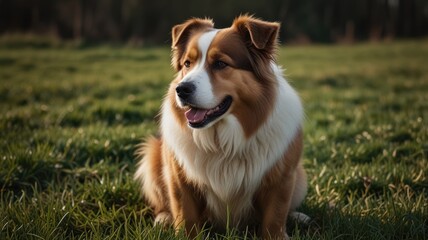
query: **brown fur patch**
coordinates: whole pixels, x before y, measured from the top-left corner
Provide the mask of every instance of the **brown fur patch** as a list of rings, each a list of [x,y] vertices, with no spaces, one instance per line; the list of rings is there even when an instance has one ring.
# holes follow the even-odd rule
[[[186,51],[189,39],[194,36],[195,33],[202,32],[213,28],[214,24],[213,24],[212,20],[206,19],[194,18],[185,22],[185,23],[174,26],[172,30],[172,62],[171,60],[172,65],[175,69],[177,71],[181,70],[183,66],[180,62],[180,60],[185,51]]]
[[[267,118],[272,111],[276,97],[275,87],[276,88],[275,77],[270,67],[270,64],[255,57],[251,54],[252,50],[244,44],[244,39],[238,31],[234,28],[229,28],[219,32],[214,39],[208,52],[207,61],[207,68],[210,75],[215,94],[221,98],[221,99],[228,95],[233,97],[232,112],[239,120],[243,128],[247,138],[253,135],[258,128],[265,122]],[[208,67],[217,60],[221,60],[228,64],[227,68],[220,70],[213,69]]]

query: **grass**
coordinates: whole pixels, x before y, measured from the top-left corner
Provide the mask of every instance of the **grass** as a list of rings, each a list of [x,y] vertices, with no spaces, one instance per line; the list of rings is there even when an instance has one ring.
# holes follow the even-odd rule
[[[153,227],[151,212],[139,198],[138,186],[132,179],[136,161],[134,155],[135,147],[142,138],[157,132],[156,117],[162,97],[173,74],[169,64],[169,50],[165,48],[153,48],[147,49],[105,46],[82,48],[41,41],[31,45],[32,41],[15,44],[0,40],[0,196],[0,239],[182,239],[183,235],[175,236],[172,230]],[[308,226],[295,226],[288,228],[294,239],[428,239],[428,67],[428,40],[411,41],[347,46],[313,46],[280,48],[279,63],[285,66],[288,78],[301,95],[306,108],[304,163],[309,176],[310,188],[307,198],[300,210],[313,218],[313,223]],[[204,234],[217,239],[253,238],[230,229],[225,235]]]

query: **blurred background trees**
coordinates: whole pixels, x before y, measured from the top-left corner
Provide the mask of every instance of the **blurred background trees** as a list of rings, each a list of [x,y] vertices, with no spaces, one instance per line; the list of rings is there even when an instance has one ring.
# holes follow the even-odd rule
[[[428,32],[428,0],[301,0],[297,1],[287,0],[267,0],[263,1],[251,0],[194,0],[180,1],[158,0],[0,0],[0,34],[20,33],[43,34],[53,35],[63,39],[77,39],[89,42],[130,42],[138,44],[169,44],[171,26],[191,17],[209,17],[214,19],[217,27],[227,27],[235,17],[242,13],[249,13],[266,20],[282,22],[281,41],[302,43],[315,42],[351,42],[365,40],[376,40],[402,38],[412,38],[426,36]]]

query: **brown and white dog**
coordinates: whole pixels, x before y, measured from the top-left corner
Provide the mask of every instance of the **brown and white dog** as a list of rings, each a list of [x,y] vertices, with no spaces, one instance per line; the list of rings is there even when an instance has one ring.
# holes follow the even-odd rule
[[[300,161],[302,150],[302,131],[303,109],[298,95],[282,76],[282,71],[275,62],[279,24],[259,20],[249,16],[239,16],[230,28],[215,29],[212,21],[207,19],[192,19],[174,27],[172,31],[172,64],[177,72],[162,105],[160,127],[161,137],[148,139],[139,150],[142,157],[134,178],[141,183],[143,195],[153,209],[157,222],[172,224],[177,228],[184,226],[189,236],[195,236],[206,221],[215,229],[224,229],[227,224],[236,228],[256,227],[257,233],[264,238],[287,239],[285,228],[287,216],[303,201],[307,190],[306,174]]]

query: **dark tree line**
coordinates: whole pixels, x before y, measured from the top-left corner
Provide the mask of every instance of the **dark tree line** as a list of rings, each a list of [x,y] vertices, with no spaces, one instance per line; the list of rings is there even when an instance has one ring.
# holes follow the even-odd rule
[[[51,34],[64,39],[79,39],[96,42],[101,41],[132,41],[140,43],[148,42],[153,43],[166,43],[169,38],[169,33],[172,26],[190,17],[209,17],[214,19],[217,27],[227,27],[236,16],[242,13],[250,13],[265,20],[278,21],[282,22],[281,41],[314,42],[332,42],[370,40],[378,40],[386,38],[412,38],[426,36],[428,32],[428,0],[286,0],[267,0],[263,1],[255,0],[189,0],[185,1],[171,0],[0,0],[0,34],[19,32],[29,32],[35,34]]]

